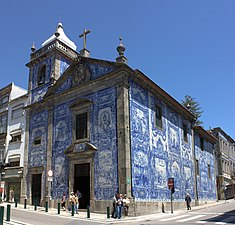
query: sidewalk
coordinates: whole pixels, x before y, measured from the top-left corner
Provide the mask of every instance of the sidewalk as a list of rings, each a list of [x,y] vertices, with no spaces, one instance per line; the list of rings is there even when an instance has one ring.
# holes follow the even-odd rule
[[[146,219],[153,219],[161,217],[167,214],[171,214],[170,210],[164,213],[161,212],[153,214],[137,216],[135,217],[122,217],[120,220],[111,218],[107,218],[107,214],[94,213],[90,213],[90,218],[88,218],[87,211],[81,210],[80,210],[78,214],[74,214],[74,216],[71,215],[71,212],[60,210],[60,214],[58,214],[58,210],[55,208],[50,208],[49,207],[48,212],[45,212],[45,207],[41,207],[37,206],[37,210],[35,212],[34,206],[30,205],[27,205],[26,209],[24,209],[24,205],[22,204],[17,204],[17,208],[16,208],[14,203],[6,203],[7,202],[0,204],[2,206],[4,206],[5,210],[4,208],[5,213],[3,214],[6,214],[7,206],[9,204],[11,205],[11,211],[13,209],[25,211],[25,210],[38,213],[43,214],[47,213],[46,214],[56,216],[68,217],[73,218],[78,218],[85,221],[89,221],[98,222],[104,224],[114,223],[118,223],[122,222],[123,223],[138,221]],[[221,204],[226,204],[227,202],[234,201],[233,199],[231,200],[225,200],[227,201],[222,200],[218,202],[215,202],[192,207],[192,211],[191,209],[190,212],[202,209],[210,207]],[[175,211],[174,210],[174,214],[181,214],[187,212],[189,212],[185,209],[180,209]],[[5,221],[5,217],[4,220],[4,224],[20,224],[18,223],[14,223],[14,221],[9,222]]]

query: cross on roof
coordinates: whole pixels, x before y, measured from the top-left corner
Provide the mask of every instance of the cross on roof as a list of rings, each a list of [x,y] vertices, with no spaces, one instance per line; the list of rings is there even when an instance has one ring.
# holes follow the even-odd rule
[[[92,31],[84,29],[83,33],[79,35],[79,39],[80,38],[84,37],[84,40],[83,49],[86,49],[86,35],[90,33]]]

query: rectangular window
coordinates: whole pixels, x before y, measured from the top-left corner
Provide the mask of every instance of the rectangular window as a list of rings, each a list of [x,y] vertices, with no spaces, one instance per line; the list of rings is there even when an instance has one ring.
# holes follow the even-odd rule
[[[87,134],[88,134],[87,130],[88,114],[86,111],[85,113],[83,113],[76,115],[76,140],[81,139],[87,138]]]
[[[12,143],[16,142],[20,142],[21,140],[21,134],[17,134],[19,135],[15,135],[13,136],[12,134],[12,138],[10,142]]]
[[[156,106],[156,113],[155,111],[156,115],[156,125],[158,128],[162,128],[162,109],[158,106]]]
[[[3,107],[6,106],[9,100],[9,96],[4,96],[6,97],[3,97],[2,101],[2,105]]]
[[[187,133],[188,135],[187,129],[188,131],[187,126],[186,124],[183,124],[183,133],[184,141],[188,143],[188,136]]]
[[[11,167],[19,167],[20,165],[20,161],[12,161],[14,162],[10,162],[9,165]]]
[[[199,175],[199,162],[196,158],[196,173],[198,177]]]
[[[22,116],[23,114],[23,105],[16,107],[12,109],[12,116],[10,117],[15,118]]]
[[[41,138],[36,138],[34,141],[34,145],[41,145]]]
[[[201,136],[200,138],[200,146],[201,150],[204,150],[204,140]]]
[[[208,166],[208,177],[210,180],[211,176],[211,168],[209,164]]]
[[[7,116],[5,115],[1,116],[0,117],[0,133],[6,133],[7,129]]]

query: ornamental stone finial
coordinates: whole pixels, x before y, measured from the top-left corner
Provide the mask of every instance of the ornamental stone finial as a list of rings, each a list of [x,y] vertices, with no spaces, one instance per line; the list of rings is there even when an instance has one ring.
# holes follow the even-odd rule
[[[125,48],[123,44],[122,43],[122,38],[120,35],[119,39],[120,43],[118,47],[117,46],[117,50],[120,56],[123,56],[125,51]]]
[[[35,43],[33,42],[31,49],[31,51],[32,53],[36,51]]]
[[[58,26],[57,25],[56,30],[54,34],[56,37],[59,37],[60,34],[58,30]]]
[[[120,42],[118,47],[117,48],[118,54],[119,52],[119,57],[116,58],[117,63],[118,62],[127,63],[127,58],[124,56],[125,48],[122,42],[122,38],[120,35],[119,40]]]

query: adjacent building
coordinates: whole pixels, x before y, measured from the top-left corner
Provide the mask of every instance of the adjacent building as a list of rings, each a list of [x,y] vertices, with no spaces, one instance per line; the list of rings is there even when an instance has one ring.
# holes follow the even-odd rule
[[[0,90],[0,131],[1,167],[1,184],[2,198],[4,193],[8,201],[9,198],[9,190],[14,189],[15,195],[19,200],[20,192],[20,177],[22,177],[22,171],[24,156],[24,138],[25,116],[23,108],[27,102],[27,90],[17,86],[13,83],[12,83],[5,87]]]
[[[9,97],[11,93],[13,84],[11,82],[11,84],[5,87],[0,90],[0,160],[1,166],[3,165],[4,161],[5,152],[5,148],[7,132],[7,128],[8,112],[8,107]]]
[[[232,197],[234,197],[235,189],[234,190],[235,182],[235,141],[224,131],[219,127],[215,127],[217,128],[213,128],[210,132],[216,137],[217,141],[215,146],[215,150],[216,156],[215,154],[216,162],[216,175],[218,199],[234,198]]]

